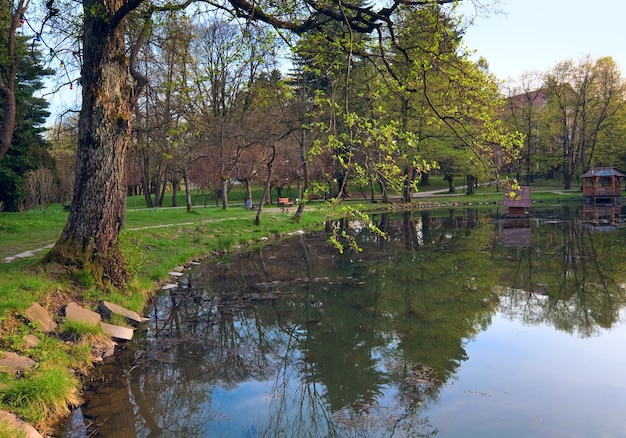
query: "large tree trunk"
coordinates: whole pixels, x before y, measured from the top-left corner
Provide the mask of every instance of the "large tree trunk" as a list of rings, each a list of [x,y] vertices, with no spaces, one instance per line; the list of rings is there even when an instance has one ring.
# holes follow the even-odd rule
[[[85,22],[83,41],[82,94],[82,106],[79,122],[75,188],[68,221],[58,241],[47,256],[47,262],[57,262],[91,272],[100,284],[124,285],[128,277],[118,243],[118,235],[124,223],[126,203],[126,187],[125,164],[130,142],[130,126],[133,102],[133,90],[128,81],[128,68],[124,42],[124,21],[115,19],[115,12],[122,3],[115,0],[103,2],[84,0]]]

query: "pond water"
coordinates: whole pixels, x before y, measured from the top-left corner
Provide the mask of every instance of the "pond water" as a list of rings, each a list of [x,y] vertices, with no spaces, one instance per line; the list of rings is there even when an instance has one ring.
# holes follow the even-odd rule
[[[621,208],[582,206],[533,209],[529,218],[505,219],[498,209],[452,209],[374,216],[387,239],[367,233],[358,222],[339,221],[332,224],[355,236],[363,251],[340,254],[328,245],[326,232],[301,235],[201,264],[186,272],[177,287],[160,292],[147,312],[150,320],[125,350],[123,371],[107,375],[108,383],[77,412],[81,423],[98,424],[90,431],[104,437],[626,437],[626,324],[626,263]]]

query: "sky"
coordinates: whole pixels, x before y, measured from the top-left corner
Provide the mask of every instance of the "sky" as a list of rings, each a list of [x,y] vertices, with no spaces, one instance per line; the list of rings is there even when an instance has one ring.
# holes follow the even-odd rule
[[[626,28],[626,0],[499,0],[502,14],[476,18],[474,25],[467,30],[464,38],[466,46],[487,60],[491,71],[499,80],[519,79],[523,73],[534,71],[546,72],[560,62],[570,60],[577,62],[588,54],[593,60],[610,55],[617,63],[626,77],[626,39],[622,35],[622,29]],[[60,93],[50,98],[51,104],[57,113],[80,100],[80,87],[74,87],[73,93]],[[462,0],[459,11],[467,17],[476,16],[473,2],[490,3],[498,0]]]
[[[477,18],[474,25],[467,30],[464,39],[467,47],[477,52],[476,56],[482,56],[488,61],[491,73],[503,80],[520,78],[523,73],[534,71],[546,72],[560,62],[570,60],[576,62],[588,55],[594,60],[610,55],[619,66],[623,74],[626,74],[626,39],[621,32],[626,26],[626,0],[500,0],[500,8],[505,14]],[[474,16],[474,7],[470,0],[463,0],[459,10],[467,17]],[[479,0],[484,3],[492,0]]]

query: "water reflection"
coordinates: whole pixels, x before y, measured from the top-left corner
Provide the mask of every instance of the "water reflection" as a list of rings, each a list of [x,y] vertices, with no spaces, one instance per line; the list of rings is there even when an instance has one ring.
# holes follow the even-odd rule
[[[581,226],[579,210],[536,210],[525,223],[503,223],[497,210],[455,209],[373,217],[388,238],[365,233],[358,224],[340,220],[336,225],[355,234],[363,252],[339,254],[328,246],[324,233],[301,236],[208,263],[189,271],[178,287],[159,294],[150,309],[151,321],[128,350],[125,373],[106,385],[113,398],[98,395],[82,407],[86,418],[103,420],[99,436],[177,437],[252,436],[284,437],[355,436],[441,436],[440,424],[428,416],[434,406],[441,405],[441,391],[458,377],[460,366],[468,360],[467,346],[490,326],[495,315],[537,326],[546,325],[583,337],[596,336],[619,321],[624,302],[624,259],[619,256],[625,238],[623,229],[597,234]]]

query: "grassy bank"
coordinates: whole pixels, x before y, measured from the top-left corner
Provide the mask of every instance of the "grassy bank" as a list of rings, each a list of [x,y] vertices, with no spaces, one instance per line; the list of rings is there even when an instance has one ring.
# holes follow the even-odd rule
[[[18,378],[0,372],[0,408],[15,413],[44,432],[68,413],[68,406],[77,403],[81,383],[92,367],[92,346],[102,342],[102,334],[88,327],[62,322],[55,335],[45,335],[26,322],[22,315],[31,302],[37,302],[56,315],[71,299],[91,308],[102,298],[140,312],[158,284],[167,280],[169,271],[194,259],[244,246],[274,236],[281,236],[298,229],[312,229],[322,225],[328,212],[317,208],[320,204],[314,203],[307,207],[300,223],[292,222],[293,209],[288,214],[276,208],[265,209],[260,226],[253,226],[254,213],[238,206],[225,210],[214,207],[195,208],[190,214],[183,208],[129,209],[121,240],[125,254],[135,275],[135,281],[125,290],[104,291],[94,286],[93,280],[79,272],[68,276],[46,273],[37,262],[47,250],[43,249],[32,257],[20,258],[0,265],[0,350],[17,352],[36,361],[38,366]],[[58,205],[45,210],[22,213],[0,213],[0,264],[6,257],[50,245],[58,236],[67,218],[67,213]],[[439,194],[416,199],[417,206],[492,204],[502,202],[502,193],[487,187],[470,196],[460,193],[456,195]],[[554,203],[580,199],[580,192],[558,193],[551,189],[532,194],[538,203]],[[362,208],[390,210],[402,206],[398,204],[371,204],[362,198],[345,203]],[[16,436],[14,430],[0,422],[0,438]],[[28,335],[38,338],[39,344],[34,347],[25,340]]]

